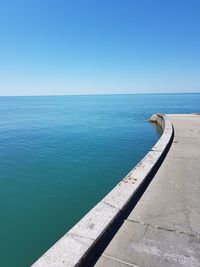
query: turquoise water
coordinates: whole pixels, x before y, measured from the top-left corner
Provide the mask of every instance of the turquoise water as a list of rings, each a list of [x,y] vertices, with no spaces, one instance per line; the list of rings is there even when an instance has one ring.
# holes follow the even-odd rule
[[[108,192],[118,183],[121,179],[148,151],[159,138],[159,133],[152,124],[146,121],[154,112],[169,113],[183,113],[200,112],[200,94],[181,94],[173,95],[168,94],[164,95],[119,95],[97,96],[66,96],[44,97],[0,97],[0,210],[1,214],[0,225],[0,267],[18,267],[29,266],[69,229]]]

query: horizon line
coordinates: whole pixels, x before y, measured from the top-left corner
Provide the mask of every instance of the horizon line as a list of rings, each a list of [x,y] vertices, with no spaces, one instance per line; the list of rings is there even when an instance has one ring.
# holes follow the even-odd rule
[[[175,94],[200,94],[200,90],[199,92],[158,92],[160,93],[156,92],[150,93],[149,92],[145,93],[108,93],[86,94],[53,94],[29,95],[0,95],[0,97],[39,97],[62,96],[104,96],[121,95],[157,95],[164,94],[162,95]]]

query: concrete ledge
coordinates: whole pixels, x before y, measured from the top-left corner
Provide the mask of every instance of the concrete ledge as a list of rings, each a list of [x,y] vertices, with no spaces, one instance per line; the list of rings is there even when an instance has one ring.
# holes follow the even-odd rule
[[[117,231],[123,222],[135,205],[148,184],[149,183],[162,162],[172,142],[174,133],[172,125],[168,118],[160,114],[156,114],[151,117],[150,121],[159,124],[163,130],[162,136],[150,151],[122,181],[104,198],[91,210],[69,231],[51,248],[36,262],[31,266],[36,267],[61,267],[65,266],[69,267],[80,266],[93,266],[93,264],[98,258],[105,247]]]

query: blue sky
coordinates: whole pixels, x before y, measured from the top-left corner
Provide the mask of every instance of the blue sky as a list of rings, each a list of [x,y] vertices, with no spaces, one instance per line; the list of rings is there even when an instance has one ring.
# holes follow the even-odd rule
[[[61,94],[96,94],[119,93],[151,93],[174,92],[200,92],[200,0],[105,0],[1,0],[0,5],[0,95],[38,95]]]

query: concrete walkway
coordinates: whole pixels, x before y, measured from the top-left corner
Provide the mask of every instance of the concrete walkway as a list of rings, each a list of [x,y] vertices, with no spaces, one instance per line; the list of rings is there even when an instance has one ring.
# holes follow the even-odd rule
[[[96,264],[95,267],[126,267],[130,266],[141,267],[158,267],[178,266],[191,267],[200,266],[200,115],[168,115],[174,126],[175,134],[172,145],[165,159],[151,183],[136,206],[108,246]]]

